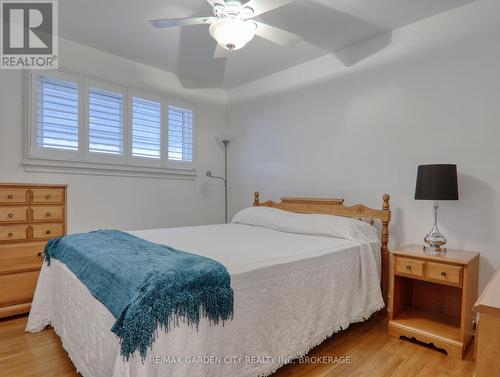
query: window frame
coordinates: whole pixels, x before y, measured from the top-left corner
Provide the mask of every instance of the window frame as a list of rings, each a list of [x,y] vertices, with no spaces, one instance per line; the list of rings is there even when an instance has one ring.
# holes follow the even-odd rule
[[[84,151],[82,147],[82,142],[84,137],[83,128],[79,126],[84,122],[84,105],[82,95],[82,89],[84,84],[84,80],[78,76],[62,72],[56,71],[48,73],[44,70],[39,72],[32,72],[30,76],[29,88],[30,98],[30,123],[29,138],[30,154],[32,157],[43,158],[58,160],[80,161],[83,157]],[[78,150],[76,151],[51,149],[51,148],[38,147],[37,140],[37,133],[38,129],[37,118],[37,112],[38,90],[37,82],[40,77],[52,77],[58,80],[76,82],[78,85]]]
[[[26,171],[81,174],[113,175],[122,176],[185,179],[194,180],[196,176],[196,158],[197,134],[196,127],[197,113],[195,105],[165,97],[163,93],[138,89],[115,84],[107,81],[73,72],[57,70],[30,70],[25,73],[25,133],[23,138],[24,148],[24,155],[23,164]],[[67,151],[53,150],[37,146],[37,81],[40,76],[53,77],[57,79],[78,83],[78,151]],[[124,96],[123,111],[123,155],[110,155],[89,151],[89,96],[91,87],[119,93]],[[132,155],[132,102],[134,97],[157,102],[161,104],[162,115],[161,136],[161,158],[157,160]],[[192,162],[168,160],[168,152],[169,106],[179,107],[193,112],[192,137]]]

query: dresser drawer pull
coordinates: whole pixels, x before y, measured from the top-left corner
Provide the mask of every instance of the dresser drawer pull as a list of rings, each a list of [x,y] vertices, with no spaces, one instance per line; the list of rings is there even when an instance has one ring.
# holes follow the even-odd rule
[[[37,255],[37,257],[45,257],[45,253],[43,252],[38,252]]]
[[[10,237],[14,236],[14,233],[10,232],[11,233],[8,233],[9,238]]]
[[[45,200],[46,198],[47,200],[51,198],[51,195],[50,194],[46,194],[45,196]]]
[[[9,213],[8,216],[10,218],[12,218],[14,216],[13,213]]]
[[[51,233],[51,231],[50,230],[46,230],[45,234],[47,234],[47,235]]]
[[[408,271],[411,271],[412,267],[409,265],[407,265],[406,268]]]
[[[49,213],[48,211],[45,215],[47,216],[45,217],[50,217],[51,215],[50,211]]]
[[[7,198],[10,199],[14,198],[13,197],[12,193],[11,195],[10,193]]]
[[[447,275],[447,273],[443,271],[442,273],[441,271],[441,276],[446,277]]]

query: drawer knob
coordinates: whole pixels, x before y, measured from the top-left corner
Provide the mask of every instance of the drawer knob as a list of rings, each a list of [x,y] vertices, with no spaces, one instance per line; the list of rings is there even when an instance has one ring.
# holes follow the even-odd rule
[[[45,234],[47,234],[47,235],[51,233],[51,231],[50,230],[46,230]]]
[[[12,218],[14,216],[13,213],[9,213],[8,216],[10,218]]]
[[[45,253],[43,252],[38,252],[37,255],[37,257],[45,257]]]
[[[7,198],[10,199],[14,198],[13,197],[12,193],[11,195],[10,193]]]
[[[47,216],[45,217],[50,217],[51,215],[50,211],[49,213],[48,211],[45,215]]]
[[[411,271],[412,267],[408,265],[407,264],[406,269],[409,271]]]
[[[11,237],[14,235],[11,231],[9,234],[8,232],[8,236]]]
[[[50,194],[46,194],[45,197],[45,199],[50,199],[51,197],[51,195]]]
[[[442,273],[441,271],[441,276],[445,277],[446,275],[447,277],[447,273],[443,271]]]

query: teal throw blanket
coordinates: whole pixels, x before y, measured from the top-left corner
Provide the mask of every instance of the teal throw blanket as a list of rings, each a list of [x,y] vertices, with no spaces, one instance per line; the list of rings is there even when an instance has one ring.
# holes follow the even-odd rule
[[[201,317],[207,317],[212,325],[232,318],[233,310],[233,291],[230,285],[230,276],[223,265],[211,259],[150,242],[123,232],[112,230],[102,230],[81,234],[75,234],[51,240],[47,244],[45,251],[48,264],[51,258],[56,258],[67,266],[89,290],[91,294],[107,307],[117,320],[111,330],[120,338],[122,355],[128,360],[137,349],[144,359],[148,349],[156,338],[158,326],[167,332],[174,326],[179,326],[179,321],[197,327]]]

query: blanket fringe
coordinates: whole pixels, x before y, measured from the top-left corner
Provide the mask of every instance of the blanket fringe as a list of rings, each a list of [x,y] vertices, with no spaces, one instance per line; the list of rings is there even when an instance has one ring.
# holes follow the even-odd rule
[[[157,338],[159,329],[168,332],[174,327],[179,327],[181,323],[185,323],[189,326],[198,328],[201,318],[207,318],[212,326],[233,319],[234,294],[230,285],[220,286],[214,283],[207,286],[192,287],[189,291],[173,290],[169,280],[159,278],[154,274],[146,280],[140,288],[137,296],[125,309],[112,327],[112,332],[120,337],[121,354],[127,362],[135,351],[139,350],[142,359],[144,362],[148,350]]]

